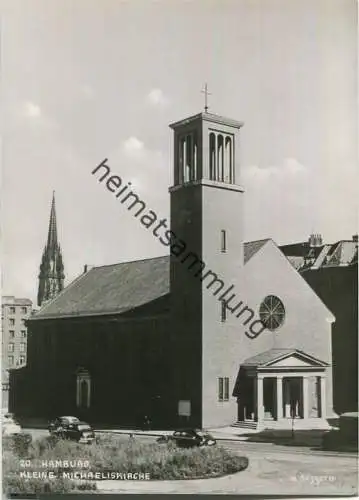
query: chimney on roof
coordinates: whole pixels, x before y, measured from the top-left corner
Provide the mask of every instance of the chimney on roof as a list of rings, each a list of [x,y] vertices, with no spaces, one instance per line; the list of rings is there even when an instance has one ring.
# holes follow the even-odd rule
[[[352,237],[352,241],[354,242],[358,242],[358,234],[354,234]]]
[[[318,247],[322,246],[323,244],[322,236],[318,233],[316,234],[311,234],[308,241],[309,245],[311,248]]]
[[[84,266],[84,275],[88,270],[88,266],[86,263]]]

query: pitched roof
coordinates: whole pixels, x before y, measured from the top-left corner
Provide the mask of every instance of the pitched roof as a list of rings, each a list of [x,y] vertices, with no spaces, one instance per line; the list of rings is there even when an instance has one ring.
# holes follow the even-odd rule
[[[95,267],[80,276],[64,289],[58,296],[48,303],[32,316],[31,320],[44,319],[54,317],[67,317],[112,314],[120,314],[138,307],[170,293],[170,256],[160,257]],[[244,263],[248,262],[263,246],[269,239],[244,243]]]
[[[79,316],[117,313],[122,313],[150,302],[169,293],[169,256],[155,258],[98,267],[93,268],[76,279],[53,300],[40,309],[31,319],[39,319],[52,317]]]
[[[344,266],[356,263],[357,262],[358,250],[358,242],[353,240],[342,240],[332,244],[327,244],[312,248],[308,242],[280,246],[280,248],[297,270],[302,271],[309,269],[315,269],[336,266]]]
[[[248,262],[270,239],[268,237],[267,239],[259,240],[248,242],[244,244],[244,263]]]
[[[247,359],[242,363],[243,366],[252,367],[263,367],[272,364],[272,363],[281,359],[286,358],[292,355],[297,355],[301,357],[315,362],[324,366],[328,364],[302,351],[296,349],[290,348],[273,348],[267,351],[266,351],[254,356]]]
[[[334,245],[332,250],[328,256],[325,264],[329,266],[334,265],[347,265],[352,263],[354,259],[357,255],[358,250],[358,246],[357,242],[349,241],[341,241]]]

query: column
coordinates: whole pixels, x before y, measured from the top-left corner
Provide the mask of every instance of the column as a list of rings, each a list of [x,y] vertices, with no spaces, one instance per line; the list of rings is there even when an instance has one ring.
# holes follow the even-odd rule
[[[308,419],[309,417],[309,378],[308,376],[304,376],[302,380],[303,386],[303,392],[302,390],[303,398],[303,402],[302,400],[303,408],[303,419]]]
[[[326,381],[324,376],[321,376],[320,379],[320,400],[321,404],[320,409],[320,414],[321,418],[326,418]]]
[[[283,418],[283,376],[281,375],[277,375],[276,380],[276,396],[277,408],[276,419],[279,420]]]
[[[258,376],[257,374],[257,421],[261,423],[264,419],[264,415],[263,394],[263,376]]]

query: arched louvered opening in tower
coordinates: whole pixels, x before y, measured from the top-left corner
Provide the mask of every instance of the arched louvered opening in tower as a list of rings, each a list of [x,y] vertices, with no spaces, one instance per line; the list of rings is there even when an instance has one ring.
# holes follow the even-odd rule
[[[186,183],[197,179],[198,173],[198,155],[197,138],[195,133],[190,133],[183,136],[181,136],[178,142],[179,147],[178,158],[179,163],[178,168],[179,168],[178,183]]]
[[[224,161],[224,182],[229,183],[235,183],[234,174],[233,161],[233,157],[232,138],[228,136],[225,138]]]
[[[186,154],[185,159],[186,157],[185,163],[184,178],[184,182],[188,182],[192,180],[193,180],[193,162],[192,137],[191,135],[187,135],[185,140],[186,142]]]
[[[216,180],[216,137],[215,135],[212,131],[209,136],[209,166],[210,180]]]
[[[185,155],[186,150],[185,147],[185,138],[183,137],[178,139],[178,178],[177,180],[179,184],[183,183],[184,182],[184,178],[183,173],[184,173]]]
[[[217,162],[218,168],[217,179],[215,179],[223,182],[224,180],[224,146],[223,135],[219,134],[218,133],[217,140]]]

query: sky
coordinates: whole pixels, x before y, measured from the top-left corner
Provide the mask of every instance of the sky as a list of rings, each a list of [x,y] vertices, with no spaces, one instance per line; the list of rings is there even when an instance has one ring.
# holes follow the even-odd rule
[[[161,216],[169,218],[169,187],[172,182],[173,150],[170,123],[202,111],[204,106],[203,85],[208,82],[210,112],[243,121],[240,150],[241,182],[245,189],[244,237],[246,241],[270,237],[279,244],[306,241],[312,232],[321,233],[325,242],[349,239],[357,232],[358,164],[357,83],[357,8],[355,0],[51,0],[4,0],[2,21],[2,98],[3,112],[1,196],[2,220],[2,293],[36,299],[40,259],[46,241],[52,193],[55,189],[59,239],[62,247],[67,284],[83,271],[84,265],[101,265],[163,255],[164,247],[150,231],[146,231],[90,173],[106,157],[112,171],[131,183],[137,194]]]

